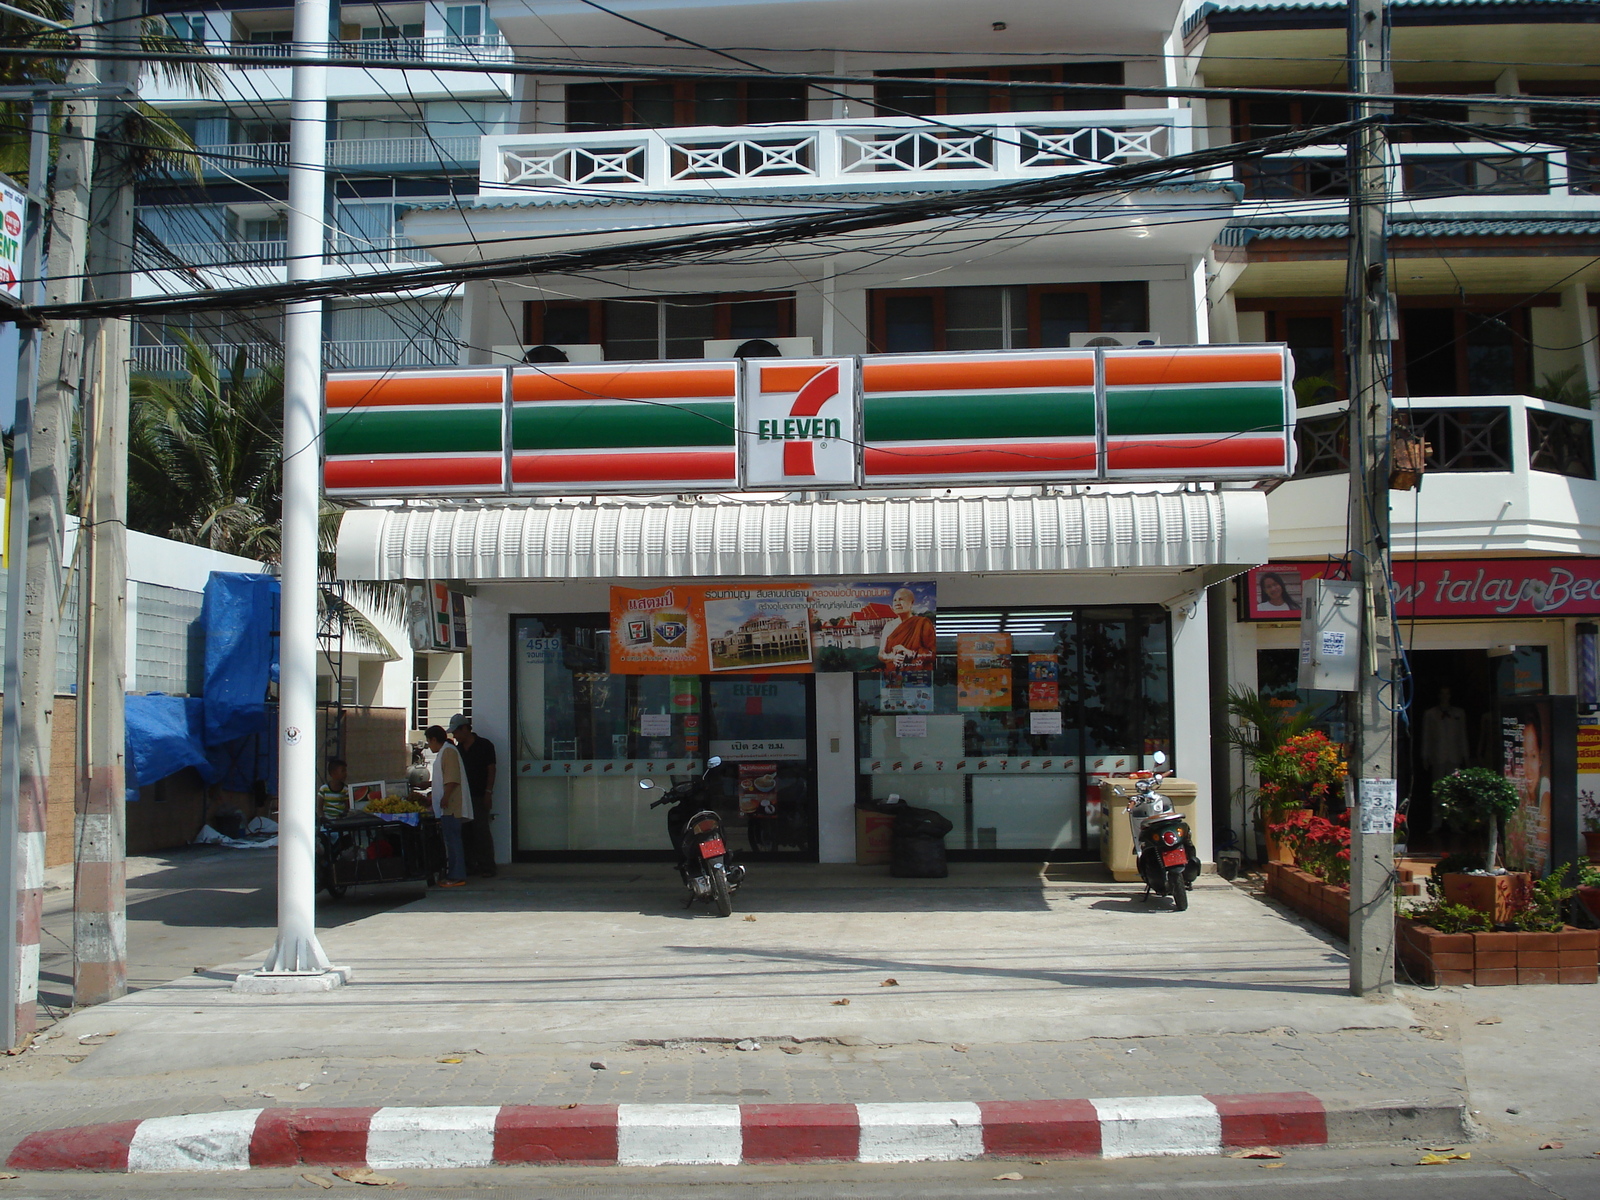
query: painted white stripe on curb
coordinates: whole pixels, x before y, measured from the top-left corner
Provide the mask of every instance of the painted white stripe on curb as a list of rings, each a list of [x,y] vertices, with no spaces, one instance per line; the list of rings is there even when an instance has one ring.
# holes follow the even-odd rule
[[[1143,1156],[1205,1155],[1220,1153],[1222,1139],[1221,1118],[1216,1106],[1202,1095],[1091,1099],[1100,1120],[1103,1157],[1107,1159]]]
[[[246,1170],[250,1168],[250,1144],[261,1109],[233,1111],[144,1119],[130,1138],[127,1171],[131,1173],[220,1170]]]
[[[981,1157],[984,1148],[981,1111],[977,1103],[864,1103],[856,1105],[860,1127],[859,1162],[879,1162],[954,1161]]]
[[[488,1166],[493,1164],[497,1106],[443,1106],[439,1107],[385,1107],[372,1114],[367,1143],[367,1166],[376,1169],[470,1167]]]
[[[665,1104],[622,1104],[618,1106],[618,1164],[640,1166],[677,1165],[738,1165],[742,1159],[742,1117],[739,1105]]]

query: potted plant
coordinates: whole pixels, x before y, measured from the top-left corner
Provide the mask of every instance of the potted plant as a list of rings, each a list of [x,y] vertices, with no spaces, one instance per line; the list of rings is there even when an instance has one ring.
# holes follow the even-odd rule
[[[1347,766],[1336,745],[1319,731],[1312,730],[1291,735],[1256,758],[1255,765],[1260,779],[1258,802],[1268,830],[1269,860],[1281,862],[1293,860],[1283,856],[1287,851],[1272,832],[1273,826],[1282,824],[1300,809],[1319,816],[1330,798],[1346,777]]]
[[[1485,870],[1443,874],[1444,895],[1450,902],[1468,905],[1489,914],[1498,925],[1509,921],[1531,886],[1527,873],[1508,873],[1499,866],[1499,824],[1516,811],[1519,799],[1514,785],[1498,772],[1484,768],[1461,768],[1436,781],[1432,792],[1440,814],[1458,829],[1486,829]]]

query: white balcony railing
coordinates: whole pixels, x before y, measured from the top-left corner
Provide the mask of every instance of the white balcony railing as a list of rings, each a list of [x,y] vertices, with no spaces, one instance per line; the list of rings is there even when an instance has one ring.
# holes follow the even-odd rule
[[[167,243],[166,248],[171,253],[173,261],[151,262],[145,269],[167,269],[179,262],[190,266],[207,267],[239,266],[243,267],[283,265],[286,260],[286,243],[282,240],[258,241],[236,240],[220,241]]]
[[[329,48],[329,58],[410,61],[481,62],[495,64],[511,60],[515,56],[512,48],[498,35],[369,39],[335,42]],[[220,53],[254,56],[284,61],[231,65],[238,70],[280,69],[288,66],[295,47],[290,43],[214,43],[200,48]]]
[[[475,162],[479,154],[479,137],[451,135],[433,138],[427,136],[331,140],[327,145],[329,167],[432,164],[436,166]],[[289,164],[289,147],[287,141],[210,145],[199,148],[204,167],[221,173],[262,169],[286,170]]]
[[[856,187],[911,177],[941,181],[1018,179],[1082,171],[1185,153],[1191,149],[1190,112],[1182,109],[1137,109],[1076,112],[998,113],[941,118],[935,123],[910,117],[741,127],[692,127],[614,132],[492,136],[482,139],[481,192],[524,194],[529,188],[550,187],[624,191],[681,190],[748,184],[764,188]]]
[[[1600,192],[1600,155],[1534,143],[1493,143],[1479,141],[1439,143],[1392,143],[1389,184],[1393,192],[1411,197],[1479,195],[1531,195],[1538,196],[1591,195]],[[1241,166],[1240,179],[1248,199],[1279,200],[1343,200],[1349,197],[1349,179],[1345,149],[1338,146],[1313,146]]]
[[[324,343],[324,363],[331,369],[383,369],[405,367],[455,366],[459,357],[459,344],[429,339],[395,339],[391,340],[331,341]],[[188,371],[188,357],[183,345],[137,345],[133,349],[133,370],[147,374],[182,374]],[[212,344],[210,349],[223,370],[230,370],[242,345],[248,368],[254,370],[282,364],[282,347],[263,342]]]

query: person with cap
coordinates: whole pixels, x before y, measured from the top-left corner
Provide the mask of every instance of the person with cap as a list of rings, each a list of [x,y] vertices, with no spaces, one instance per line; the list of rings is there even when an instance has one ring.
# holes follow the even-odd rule
[[[439,819],[440,829],[446,852],[446,878],[438,885],[442,887],[460,887],[465,885],[466,867],[462,835],[463,823],[472,819],[471,799],[465,790],[464,773],[460,756],[443,727],[433,724],[427,728],[424,735],[433,754],[430,788],[414,793],[417,799],[431,802],[434,813]]]
[[[470,718],[459,712],[449,720],[448,730],[461,757],[475,817],[464,831],[469,869],[486,879],[496,874],[494,841],[491,821],[492,807],[492,794],[497,772],[497,756],[493,743],[475,733]]]

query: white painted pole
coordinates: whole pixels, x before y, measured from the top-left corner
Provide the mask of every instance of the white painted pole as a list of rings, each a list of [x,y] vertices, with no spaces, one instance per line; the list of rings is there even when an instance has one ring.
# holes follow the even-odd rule
[[[342,984],[348,972],[331,967],[315,933],[315,862],[317,567],[320,476],[322,301],[291,302],[285,310],[285,348],[281,560],[278,917],[277,941],[261,972],[239,977],[236,990],[255,992],[322,990]],[[298,61],[293,65],[287,231],[288,281],[312,280],[322,277],[326,202],[326,67]],[[327,57],[329,37],[329,0],[296,0],[294,33],[296,57]]]

